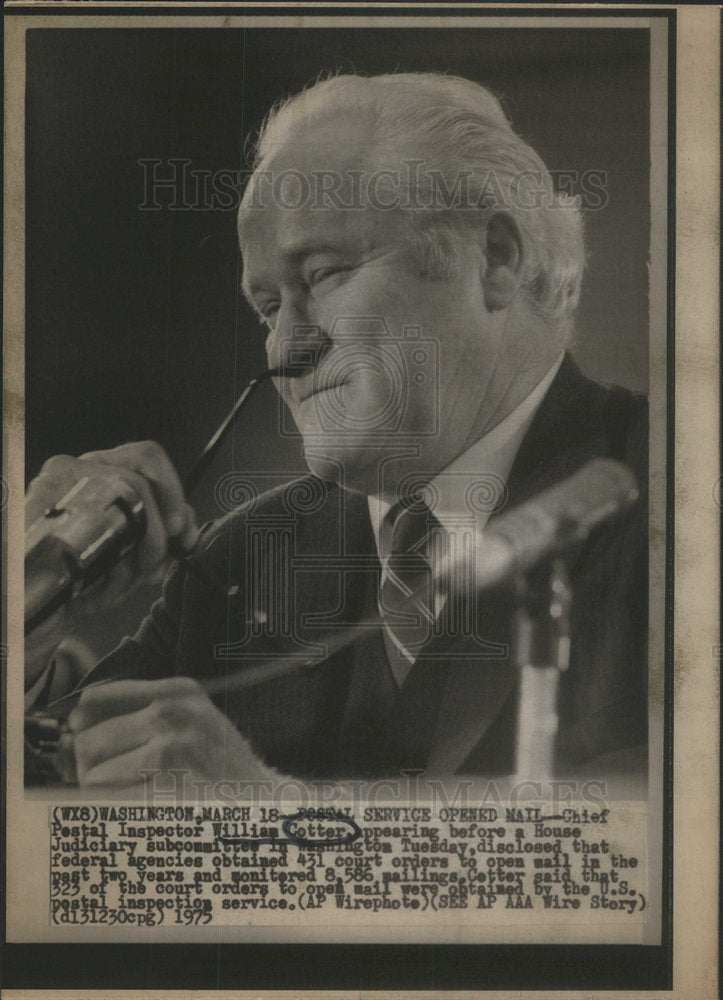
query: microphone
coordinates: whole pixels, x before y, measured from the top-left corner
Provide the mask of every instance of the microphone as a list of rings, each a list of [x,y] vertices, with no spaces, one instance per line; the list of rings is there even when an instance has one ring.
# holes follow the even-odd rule
[[[586,539],[595,527],[627,508],[637,499],[639,494],[633,473],[626,465],[611,459],[599,458],[591,461],[564,481],[540,493],[531,500],[494,519],[489,526],[475,541],[473,549],[463,554],[461,559],[443,561],[438,575],[454,590],[455,578],[469,582],[469,574],[460,571],[466,560],[474,560],[473,583],[479,591],[491,588],[528,571],[545,558],[558,554]]]
[[[25,630],[27,634],[80,591],[106,572],[143,539],[146,529],[146,514],[144,504],[134,489],[118,475],[101,476],[95,475],[82,477],[53,507],[49,508],[30,526],[25,537]]]

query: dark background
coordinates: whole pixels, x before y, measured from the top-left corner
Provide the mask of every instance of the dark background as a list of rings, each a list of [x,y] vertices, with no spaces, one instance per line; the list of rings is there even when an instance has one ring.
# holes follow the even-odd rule
[[[145,198],[143,159],[162,159],[158,172],[168,176],[170,158],[190,159],[189,170],[238,170],[244,165],[244,147],[274,101],[297,90],[327,70],[365,72],[439,70],[461,74],[487,84],[500,98],[517,131],[538,151],[551,170],[606,171],[608,204],[585,215],[589,260],[578,324],[576,357],[591,377],[647,389],[647,265],[649,241],[649,90],[648,31],[591,29],[339,29],[31,29],[27,35],[27,477],[33,477],[50,454],[82,452],[146,438],[160,440],[182,472],[188,468],[249,377],[265,368],[262,330],[237,292],[240,275],[234,210],[170,210],[171,192],[159,192],[160,211],[141,210]],[[275,393],[269,384],[261,388],[194,498],[201,522],[221,513],[213,487],[227,470],[273,470],[288,478],[304,468],[297,442],[279,436]],[[96,632],[102,646],[132,626],[151,595],[144,592]]]

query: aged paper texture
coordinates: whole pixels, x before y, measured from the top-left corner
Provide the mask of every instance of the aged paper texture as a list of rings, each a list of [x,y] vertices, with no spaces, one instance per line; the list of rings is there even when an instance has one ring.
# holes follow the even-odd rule
[[[4,644],[6,710],[6,996],[159,996],[300,997],[608,996],[710,998],[716,995],[718,691],[718,240],[718,10],[702,7],[627,7],[296,5],[9,5],[5,15]]]

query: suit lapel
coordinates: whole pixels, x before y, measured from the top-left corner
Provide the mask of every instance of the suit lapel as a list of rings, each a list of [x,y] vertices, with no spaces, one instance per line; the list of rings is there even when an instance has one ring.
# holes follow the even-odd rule
[[[451,662],[446,688],[438,716],[427,767],[430,774],[450,774],[457,770],[486,733],[514,689],[514,679],[510,663],[491,663],[483,661],[468,661]]]
[[[585,378],[566,354],[557,376],[538,410],[518,452],[509,477],[507,509],[514,507],[565,478],[596,455],[606,453],[604,421],[607,399],[605,390]],[[489,729],[516,686],[516,670],[510,655],[496,659],[451,661],[449,676],[440,709],[428,764],[429,773],[454,773],[464,762]],[[484,632],[509,646],[511,635],[509,621],[512,610],[511,599],[499,594],[481,603],[478,613]],[[489,526],[494,527],[494,518],[490,518]]]

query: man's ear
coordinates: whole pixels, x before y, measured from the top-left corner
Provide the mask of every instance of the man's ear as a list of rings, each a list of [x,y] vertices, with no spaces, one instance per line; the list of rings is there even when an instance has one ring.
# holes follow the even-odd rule
[[[499,212],[491,216],[488,222],[486,232],[485,262],[486,266],[482,279],[485,303],[489,311],[496,311],[508,307],[518,291],[522,278],[523,248],[519,229],[513,218],[507,213]]]

